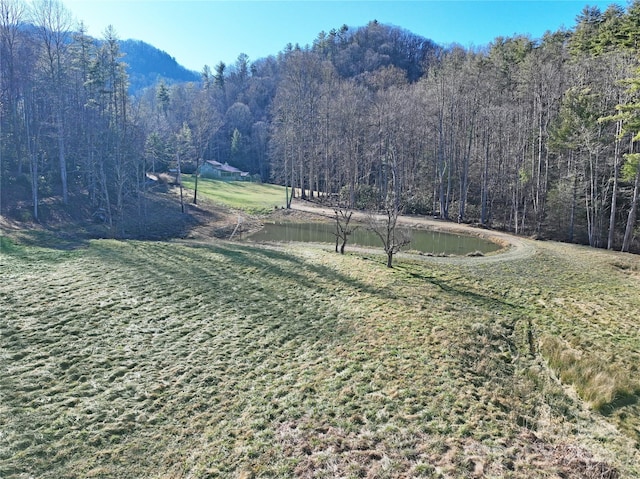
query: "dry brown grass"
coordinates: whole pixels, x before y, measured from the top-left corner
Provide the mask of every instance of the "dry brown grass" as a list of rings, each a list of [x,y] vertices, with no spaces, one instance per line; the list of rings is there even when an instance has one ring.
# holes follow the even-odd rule
[[[540,341],[541,351],[553,369],[558,372],[560,379],[565,383],[574,385],[581,398],[588,402],[592,408],[605,413],[630,401],[636,402],[636,396],[640,394],[640,382],[637,377],[629,376],[628,372],[616,368],[602,358],[590,353],[572,348],[568,343],[560,338],[546,335]]]

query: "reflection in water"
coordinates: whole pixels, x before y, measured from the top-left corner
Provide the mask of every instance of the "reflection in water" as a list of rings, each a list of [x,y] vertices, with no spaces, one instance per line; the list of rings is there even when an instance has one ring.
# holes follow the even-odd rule
[[[404,250],[413,250],[436,255],[446,254],[451,255],[464,255],[478,251],[484,254],[498,250],[500,246],[489,241],[476,237],[446,233],[429,230],[414,230],[408,230],[413,240]],[[274,224],[266,224],[263,229],[249,236],[248,240],[258,242],[266,241],[271,242],[306,242],[335,243],[335,224],[327,223],[278,223]],[[378,237],[364,227],[360,227],[350,236],[348,245],[381,247],[381,243]]]

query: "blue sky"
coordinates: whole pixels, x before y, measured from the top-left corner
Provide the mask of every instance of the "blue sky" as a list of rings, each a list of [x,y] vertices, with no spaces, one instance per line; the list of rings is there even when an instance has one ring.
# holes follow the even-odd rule
[[[99,37],[108,25],[112,24],[121,39],[131,38],[145,41],[167,52],[185,67],[199,72],[206,63],[212,67],[221,61],[232,65],[240,53],[246,53],[251,61],[277,53],[288,43],[304,45],[311,43],[320,31],[328,31],[346,24],[351,27],[363,26],[372,20],[401,27],[441,44],[458,43],[466,47],[486,45],[498,36],[509,36],[522,33],[539,39],[546,31],[573,27],[577,16],[586,4],[597,6],[604,11],[611,2],[625,6],[627,2],[559,0],[421,0],[399,1],[371,0],[324,1],[300,0],[61,0],[77,20],[82,20],[91,35]]]

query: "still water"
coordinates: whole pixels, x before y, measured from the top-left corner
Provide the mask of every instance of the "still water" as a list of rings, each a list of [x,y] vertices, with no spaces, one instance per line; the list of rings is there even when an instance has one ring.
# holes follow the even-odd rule
[[[428,230],[421,230],[414,229],[408,230],[411,238],[411,243],[403,249],[408,250],[413,250],[436,255],[464,255],[478,251],[486,254],[498,250],[500,246],[487,240],[475,237]],[[265,224],[264,228],[248,237],[248,241],[263,242],[302,242],[335,243],[335,224],[327,223],[277,223],[273,224]],[[349,238],[347,248],[351,245],[370,247],[382,247],[380,240],[375,234],[361,226]]]

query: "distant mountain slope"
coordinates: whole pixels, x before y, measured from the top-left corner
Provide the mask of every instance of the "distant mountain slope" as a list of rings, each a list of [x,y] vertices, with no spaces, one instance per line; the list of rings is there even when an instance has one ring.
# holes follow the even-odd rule
[[[167,53],[151,45],[139,40],[123,40],[120,43],[121,52],[125,54],[123,60],[128,66],[128,70],[130,85],[130,92],[133,94],[147,87],[154,85],[159,79],[163,79],[167,83],[184,82],[195,81],[199,80],[199,75],[195,72],[189,70],[177,63],[177,61]]]

